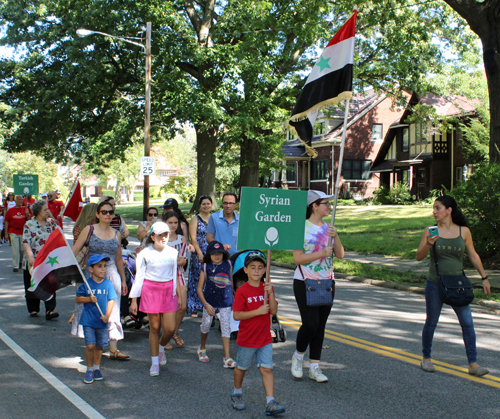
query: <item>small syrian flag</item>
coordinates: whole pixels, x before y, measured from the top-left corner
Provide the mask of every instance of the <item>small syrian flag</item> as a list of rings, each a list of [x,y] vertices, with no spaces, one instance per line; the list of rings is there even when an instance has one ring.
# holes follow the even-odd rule
[[[312,70],[298,99],[289,122],[289,127],[305,145],[309,155],[316,157],[317,153],[312,147],[313,129],[318,112],[328,106],[334,106],[343,100],[352,98],[353,61],[357,11],[355,10],[353,15],[340,29],[330,41]]]
[[[76,259],[71,249],[65,240],[62,230],[59,227],[51,233],[41,251],[37,254],[33,268],[30,290],[38,298],[45,301],[51,298],[56,290],[69,285],[81,275]]]
[[[78,180],[64,209],[61,215],[61,220],[63,216],[71,218],[75,223],[84,205],[81,193],[81,189],[80,184]]]

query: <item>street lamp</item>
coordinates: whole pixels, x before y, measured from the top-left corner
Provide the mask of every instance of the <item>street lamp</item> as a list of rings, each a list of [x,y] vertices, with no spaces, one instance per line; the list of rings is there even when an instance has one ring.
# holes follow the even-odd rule
[[[144,49],[146,60],[145,71],[146,69],[145,94],[145,122],[144,145],[144,155],[148,157],[150,156],[150,123],[151,101],[151,22],[147,22],[145,45],[141,43],[132,41],[129,39],[141,39],[139,38],[126,38],[115,36],[101,32],[84,29],[78,29],[76,32],[78,36],[83,37],[96,34],[115,39],[138,46]],[[143,216],[143,220],[147,220],[146,215],[149,204],[149,175],[144,174]]]

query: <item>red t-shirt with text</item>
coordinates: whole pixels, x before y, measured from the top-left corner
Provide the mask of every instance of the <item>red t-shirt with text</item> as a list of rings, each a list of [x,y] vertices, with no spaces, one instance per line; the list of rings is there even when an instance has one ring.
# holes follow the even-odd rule
[[[250,319],[240,321],[238,334],[236,342],[238,346],[252,348],[258,348],[266,345],[272,343],[270,331],[271,324],[269,312],[267,314],[254,317]],[[262,281],[257,288],[247,283],[238,288],[235,294],[233,306],[233,312],[244,311],[246,312],[256,310],[264,304],[264,284]]]
[[[53,215],[56,220],[61,211],[61,209],[64,205],[64,203],[60,201],[47,201],[48,209],[49,209]],[[62,217],[61,219],[59,219],[58,223],[60,227],[63,227],[62,221]]]
[[[27,220],[26,215],[26,207],[15,208],[15,207],[8,210],[5,217],[5,222],[9,222],[9,231],[6,233],[10,233],[19,235],[23,235],[24,226]]]

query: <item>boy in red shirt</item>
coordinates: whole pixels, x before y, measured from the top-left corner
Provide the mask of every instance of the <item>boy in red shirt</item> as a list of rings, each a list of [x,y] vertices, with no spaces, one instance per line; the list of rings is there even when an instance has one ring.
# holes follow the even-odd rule
[[[234,320],[240,320],[238,336],[236,342],[238,346],[237,365],[234,371],[234,387],[231,397],[233,408],[237,410],[244,410],[246,405],[242,397],[242,385],[246,370],[251,366],[252,360],[255,355],[257,365],[261,373],[266,395],[266,415],[274,415],[286,412],[285,408],[276,402],[274,398],[274,382],[272,352],[272,339],[270,333],[271,322],[270,315],[277,314],[277,303],[275,299],[273,288],[270,282],[260,282],[266,271],[266,260],[261,251],[252,251],[245,257],[244,270],[248,277],[248,282],[237,289],[233,305]],[[265,305],[264,296],[267,291],[269,302]]]

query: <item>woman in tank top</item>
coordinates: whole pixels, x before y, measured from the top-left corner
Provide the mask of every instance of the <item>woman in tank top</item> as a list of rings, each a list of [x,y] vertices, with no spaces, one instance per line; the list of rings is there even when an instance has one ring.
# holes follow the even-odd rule
[[[475,251],[471,234],[465,217],[458,207],[456,201],[450,196],[444,195],[437,198],[433,206],[433,213],[438,229],[438,235],[431,238],[428,226],[423,233],[416,257],[419,261],[425,258],[430,250],[435,245],[440,273],[450,275],[461,275],[463,270],[463,255],[465,249],[470,260],[481,276],[485,294],[490,295],[490,285],[479,256]],[[426,320],[422,334],[423,358],[421,362],[421,368],[427,372],[434,372],[435,368],[432,363],[431,350],[434,332],[438,322],[443,304],[439,296],[438,283],[439,278],[436,272],[433,253],[431,250],[429,268],[425,290],[426,306]],[[452,307],[456,314],[461,325],[469,366],[469,374],[476,376],[483,376],[489,372],[486,368],[480,367],[477,362],[476,339],[470,305],[463,307]]]

